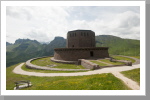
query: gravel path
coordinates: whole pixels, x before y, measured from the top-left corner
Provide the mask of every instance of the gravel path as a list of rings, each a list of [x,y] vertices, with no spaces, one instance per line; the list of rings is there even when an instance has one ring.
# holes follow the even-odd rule
[[[138,68],[140,68],[140,67],[139,63],[138,65],[128,66],[114,67],[104,68],[96,70],[86,72],[82,72],[70,73],[46,73],[32,72],[25,71],[21,69],[21,66],[25,63],[21,63],[21,64],[15,67],[13,71],[14,73],[19,74],[33,76],[39,76],[44,77],[48,76],[46,77],[59,76],[78,76],[87,75],[98,74],[107,73],[118,72],[130,70]]]
[[[116,77],[120,79],[129,87],[134,90],[139,90],[140,88],[138,84],[134,81],[126,77],[119,72],[124,71],[126,71],[138,68],[140,68],[140,60],[139,60],[135,58],[136,62],[135,61],[134,65],[130,66],[121,66],[104,68],[96,70],[85,72],[68,73],[45,73],[31,72],[25,71],[21,69],[21,66],[25,63],[22,63],[14,68],[13,72],[17,74],[27,75],[31,76],[46,77],[62,76],[80,76],[87,75],[98,74],[107,73],[111,73]]]

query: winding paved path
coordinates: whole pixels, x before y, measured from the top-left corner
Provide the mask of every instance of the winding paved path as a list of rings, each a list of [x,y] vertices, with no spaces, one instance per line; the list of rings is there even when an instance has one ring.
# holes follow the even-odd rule
[[[126,77],[119,72],[124,71],[126,71],[138,68],[140,68],[139,60],[138,62],[136,58],[135,61],[136,59],[136,65],[128,66],[121,66],[104,68],[96,70],[85,72],[68,73],[47,73],[31,72],[25,71],[21,69],[21,68],[24,63],[22,63],[14,68],[13,72],[17,74],[27,75],[31,76],[46,77],[62,76],[80,76],[87,75],[98,74],[107,73],[111,73],[115,76],[120,79],[129,87],[134,90],[139,90],[140,88],[138,84],[134,81]]]
[[[21,66],[25,63],[21,63],[21,64],[14,68],[13,72],[17,74],[19,74],[33,76],[47,77],[58,76],[78,76],[87,75],[98,74],[107,73],[118,72],[130,70],[138,68],[140,68],[140,67],[139,63],[138,65],[128,66],[114,67],[104,68],[96,70],[84,72],[69,73],[46,73],[32,72],[25,71],[21,69]]]

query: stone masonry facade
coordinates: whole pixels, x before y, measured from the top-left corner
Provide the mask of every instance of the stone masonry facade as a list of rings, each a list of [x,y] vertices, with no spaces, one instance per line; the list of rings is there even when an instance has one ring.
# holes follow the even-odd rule
[[[90,30],[72,30],[74,31],[69,31],[67,34],[67,41],[66,39],[67,43],[66,48],[55,48],[54,51],[54,59],[58,60],[67,61],[78,61],[78,59],[94,59],[103,58],[107,58],[109,57],[108,48],[109,47],[95,47],[95,32],[94,32]]]
[[[95,47],[95,33],[93,31],[89,30],[76,30],[72,31],[69,31],[67,34],[67,43],[66,47],[68,48],[72,48],[85,47]]]
[[[104,58],[109,57],[108,50],[108,48],[106,47],[99,47],[95,48],[94,47],[90,48],[63,48],[55,49],[54,58],[55,59],[69,61],[78,61],[78,59],[93,59]]]

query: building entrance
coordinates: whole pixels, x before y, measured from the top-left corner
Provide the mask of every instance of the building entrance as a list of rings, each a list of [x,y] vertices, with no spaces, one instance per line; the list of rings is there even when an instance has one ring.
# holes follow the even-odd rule
[[[93,51],[90,51],[90,56],[93,57],[94,55]]]

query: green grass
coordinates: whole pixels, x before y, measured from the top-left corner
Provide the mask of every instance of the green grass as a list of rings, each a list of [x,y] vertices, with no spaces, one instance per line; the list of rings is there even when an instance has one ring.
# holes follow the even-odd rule
[[[125,71],[121,72],[122,74],[131,79],[135,81],[140,85],[140,68],[136,68],[138,69],[134,69],[129,71]]]
[[[47,70],[42,70],[34,69],[30,69],[25,67],[25,64],[21,67],[22,69],[23,70],[31,72],[35,72],[46,73],[69,73],[82,72],[87,72],[85,71],[61,71]]]
[[[53,62],[49,59],[52,57],[45,57],[47,58],[42,58],[31,61],[32,64],[40,66],[44,66],[53,65],[58,65],[52,68],[56,68],[69,69],[86,69],[84,67],[80,65],[70,64],[65,64]]]
[[[133,64],[135,61],[135,60],[130,58],[119,56],[111,56],[115,59],[118,60],[124,60],[131,61]]]
[[[114,65],[121,65],[125,63],[119,62],[115,61],[117,62],[112,62],[109,60],[105,59],[101,59],[100,61],[108,63]]]
[[[138,59],[140,59],[140,56],[130,56]]]
[[[91,60],[91,62],[95,63],[101,66],[109,66],[106,64],[102,63],[95,60]]]
[[[122,81],[111,74],[110,73],[106,74],[86,75],[88,76],[73,76],[65,77],[61,76],[55,77],[39,77],[33,76],[21,75],[13,73],[12,70],[18,65],[14,65],[9,67],[8,67],[6,71],[6,89],[9,90],[13,90],[13,89],[15,86],[14,82],[16,81],[25,80],[30,80],[33,86],[26,88],[23,89],[26,90],[130,90]]]

